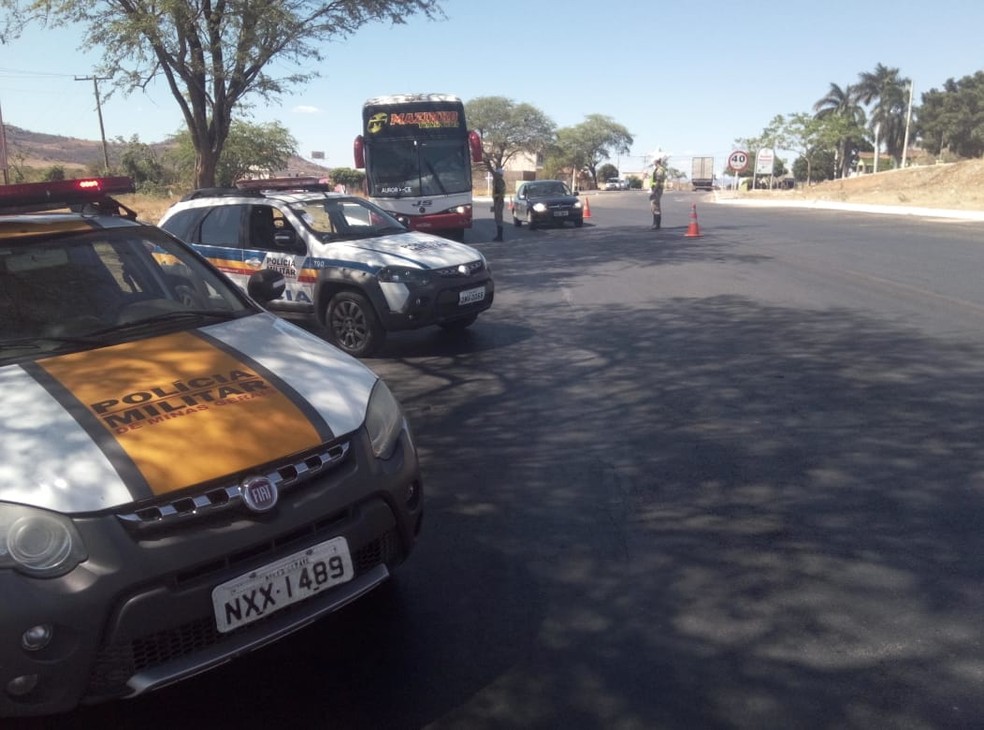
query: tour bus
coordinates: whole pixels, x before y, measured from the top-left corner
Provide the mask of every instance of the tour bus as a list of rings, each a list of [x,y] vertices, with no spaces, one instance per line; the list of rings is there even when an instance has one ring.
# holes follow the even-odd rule
[[[390,212],[412,229],[430,232],[463,241],[465,229],[472,226],[472,163],[483,160],[480,135],[467,129],[463,103],[459,97],[445,94],[406,94],[374,97],[363,104],[363,130],[354,143],[355,167],[366,171],[366,193],[373,202]]]

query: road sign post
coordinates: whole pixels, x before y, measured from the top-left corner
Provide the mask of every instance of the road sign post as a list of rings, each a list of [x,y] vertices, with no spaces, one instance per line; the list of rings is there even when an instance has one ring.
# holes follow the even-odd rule
[[[747,168],[749,161],[749,155],[743,150],[734,150],[729,156],[728,161],[728,165],[735,174],[735,188],[737,191],[738,185],[738,175]]]

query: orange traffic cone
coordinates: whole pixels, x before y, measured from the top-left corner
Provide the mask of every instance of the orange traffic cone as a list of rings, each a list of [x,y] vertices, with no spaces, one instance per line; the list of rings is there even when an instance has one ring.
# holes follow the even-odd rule
[[[591,218],[591,212],[588,197],[585,197],[584,204],[583,219],[587,219]]]
[[[685,233],[685,237],[700,237],[701,235],[698,223],[696,207],[695,202],[692,206],[692,210],[690,216],[690,221],[687,232]]]

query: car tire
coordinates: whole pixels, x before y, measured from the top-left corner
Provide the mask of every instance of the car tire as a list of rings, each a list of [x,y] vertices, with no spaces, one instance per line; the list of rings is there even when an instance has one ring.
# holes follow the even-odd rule
[[[472,325],[477,320],[478,314],[471,314],[473,315],[439,323],[439,326],[446,331],[452,332],[461,331]]]
[[[535,230],[537,227],[537,225],[534,218],[532,214],[531,213],[528,219],[528,226],[530,230]]]
[[[583,227],[583,222],[584,224],[583,218],[578,218],[573,221],[575,227],[578,228]]]
[[[385,338],[385,333],[371,304],[365,296],[357,292],[349,291],[341,291],[333,296],[327,306],[325,317],[325,323],[329,339],[333,344],[352,356],[361,358],[370,356],[379,350]]]
[[[516,228],[521,227],[522,223],[519,219],[519,218],[515,216],[515,213],[513,216],[513,223]]]

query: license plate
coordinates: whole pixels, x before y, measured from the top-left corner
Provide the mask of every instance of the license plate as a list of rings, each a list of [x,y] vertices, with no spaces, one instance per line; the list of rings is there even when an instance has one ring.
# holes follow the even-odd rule
[[[556,217],[564,217],[569,215],[569,211],[563,210],[559,211],[554,211],[553,214]]]
[[[459,294],[459,305],[464,305],[484,300],[486,291],[484,287],[480,287],[462,291]]]
[[[217,629],[221,633],[228,632],[352,579],[354,571],[346,538],[338,537],[296,553],[215,587],[211,593]]]

